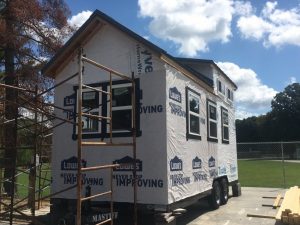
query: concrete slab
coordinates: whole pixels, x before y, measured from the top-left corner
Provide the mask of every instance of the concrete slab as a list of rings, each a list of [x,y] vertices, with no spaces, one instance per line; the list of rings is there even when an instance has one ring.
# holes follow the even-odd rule
[[[177,219],[177,225],[244,225],[272,225],[276,224],[275,219],[256,218],[252,217],[247,217],[247,214],[260,214],[264,215],[275,216],[277,211],[271,207],[263,207],[262,204],[267,204],[272,205],[275,199],[268,199],[262,198],[263,196],[272,197],[276,197],[279,192],[283,196],[285,192],[285,189],[271,188],[257,188],[243,187],[242,190],[242,196],[238,197],[231,197],[226,205],[222,206],[217,210],[211,211],[206,200],[202,200],[198,203],[187,208],[188,212],[182,216]]]

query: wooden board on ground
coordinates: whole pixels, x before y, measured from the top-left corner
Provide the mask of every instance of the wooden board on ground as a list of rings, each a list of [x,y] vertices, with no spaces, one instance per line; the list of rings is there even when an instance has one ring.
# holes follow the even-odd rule
[[[281,221],[284,223],[292,225],[295,224],[300,224],[300,189],[296,186],[295,186],[286,191],[284,198],[278,211],[276,215],[276,219],[277,221]],[[275,206],[275,201],[274,204]]]

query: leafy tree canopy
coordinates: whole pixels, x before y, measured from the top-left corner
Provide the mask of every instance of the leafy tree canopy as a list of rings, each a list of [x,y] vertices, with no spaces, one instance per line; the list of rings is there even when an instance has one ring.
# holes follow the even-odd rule
[[[300,83],[294,83],[289,85],[281,92],[277,94],[274,98],[271,103],[272,108],[270,112],[265,115],[260,116],[256,117],[252,117],[241,120],[236,120],[237,136],[237,142],[246,142],[269,141],[293,141],[300,140],[300,134],[299,130],[300,124]]]

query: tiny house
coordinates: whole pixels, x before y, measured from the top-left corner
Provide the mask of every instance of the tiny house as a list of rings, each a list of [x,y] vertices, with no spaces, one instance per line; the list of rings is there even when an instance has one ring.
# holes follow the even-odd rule
[[[146,209],[155,212],[169,212],[179,207],[183,207],[204,196],[210,195],[213,208],[227,202],[229,185],[235,186],[234,194],[238,195],[238,181],[234,101],[234,93],[238,86],[211,60],[173,57],[163,50],[101,12],[97,10],[42,70],[44,74],[53,78],[59,84],[78,71],[77,49],[81,45],[85,56],[109,68],[134,78],[136,88],[135,102],[131,99],[131,83],[115,78],[110,85],[106,72],[84,63],[83,78],[84,83],[103,91],[112,90],[112,135],[114,140],[121,142],[129,142],[132,135],[131,127],[132,117],[132,102],[136,103],[136,138],[137,154],[136,158],[137,186],[137,202],[140,209]],[[84,147],[82,158],[82,167],[110,164],[121,164],[113,171],[114,203],[129,204],[133,203],[133,185],[132,166],[126,163],[132,161],[132,151],[129,146],[117,147],[91,147]],[[52,159],[52,179],[51,192],[54,193],[76,184],[77,156],[77,127],[69,123],[64,123],[54,129]],[[61,108],[54,111],[57,116],[76,122],[78,85],[77,78],[73,78],[56,87],[54,102]],[[95,115],[108,116],[110,107],[107,95],[93,90],[83,89],[82,98],[82,107]],[[102,171],[85,172],[82,177],[83,195],[87,192],[94,194],[107,190],[110,183],[109,173]],[[109,137],[109,123],[86,117],[83,121],[82,130],[82,139],[86,141],[105,140]],[[53,212],[75,211],[76,189],[71,189],[54,196],[51,200]],[[108,215],[104,213],[93,217],[96,223]],[[108,201],[100,198],[91,203]],[[59,119],[55,125],[60,123]]]

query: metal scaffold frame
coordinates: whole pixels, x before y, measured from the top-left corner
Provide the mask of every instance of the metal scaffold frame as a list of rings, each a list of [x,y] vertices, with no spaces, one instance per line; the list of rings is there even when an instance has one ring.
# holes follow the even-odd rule
[[[15,193],[10,196],[10,201],[5,201],[2,186],[4,182],[8,182],[3,177],[3,169],[8,168],[7,163],[0,162],[0,221],[8,218],[10,225],[15,224],[14,222],[18,219],[30,221],[34,224],[42,225],[44,224],[35,218],[35,211],[41,207],[43,201],[64,192],[77,188],[77,225],[81,225],[81,209],[82,202],[98,197],[106,195],[110,195],[110,204],[111,218],[96,225],[108,223],[113,224],[113,169],[120,164],[100,165],[87,168],[82,168],[81,163],[82,156],[81,154],[84,146],[96,146],[100,148],[106,146],[117,147],[128,146],[132,147],[133,160],[132,164],[136,165],[136,99],[134,75],[130,77],[113,70],[83,56],[81,47],[78,52],[78,72],[70,76],[44,91],[40,91],[38,86],[35,86],[34,90],[29,90],[20,86],[7,85],[0,82],[0,90],[13,89],[18,93],[16,102],[7,101],[4,97],[0,99],[0,105],[4,113],[0,113],[0,131],[1,129],[0,151],[11,146],[5,146],[2,133],[5,123],[15,122],[17,126],[17,130],[33,130],[34,142],[31,146],[16,146],[16,150],[32,148],[34,156],[39,155],[42,163],[43,161],[43,146],[51,147],[51,144],[45,144],[45,138],[51,136],[54,129],[66,123],[72,124],[77,126],[78,133],[77,146],[78,161],[77,178],[77,184],[46,196],[42,194],[45,189],[50,187],[51,181],[42,176],[43,172],[42,168],[43,164],[36,165],[36,157],[33,157],[32,166],[26,170],[22,170],[18,169],[16,164],[12,167],[13,171],[13,175],[8,181],[12,183],[12,187],[19,185],[15,178],[21,174],[31,174],[32,180],[28,182],[32,184],[26,187],[32,190],[33,195],[25,197],[21,199],[16,198]],[[112,104],[112,95],[113,75],[122,79],[131,82],[132,119],[131,123],[132,135],[132,142],[126,143],[113,143]],[[40,97],[69,81],[78,76],[78,112],[73,114],[77,118],[77,122],[56,115],[52,112],[46,110],[50,107],[56,110],[66,110],[54,104],[41,101]],[[92,196],[81,198],[82,187],[81,178],[82,172],[94,171],[104,169],[110,169],[110,190]],[[105,117],[101,116],[96,116],[88,112],[82,112],[82,88],[87,88],[92,90],[101,92],[110,97],[109,110],[109,116]],[[86,142],[82,140],[82,127],[77,125],[82,124],[82,117],[88,117],[99,120],[109,120],[109,142],[100,141],[96,142]],[[110,90],[106,92],[84,84],[82,79],[83,61],[109,73]],[[18,121],[25,117],[19,114],[15,116],[14,120],[8,121],[5,118],[5,104],[12,104],[17,105],[18,109],[23,108],[33,113],[35,117],[30,119],[32,123],[30,124],[21,125]],[[133,165],[133,204],[134,208],[133,217],[134,225],[137,225],[137,184],[136,167]],[[29,206],[31,209],[31,215],[26,214],[21,210]],[[44,125],[54,120],[61,121],[49,127]],[[32,97],[22,96],[21,93],[30,93]],[[16,161],[16,158],[8,160]],[[23,202],[28,201],[28,203]]]
[[[81,225],[82,219],[81,211],[82,209],[82,202],[88,200],[106,195],[110,195],[110,218],[95,225],[99,225],[109,223],[113,225],[113,169],[119,166],[119,164],[101,165],[86,168],[82,168],[81,162],[82,160],[82,151],[84,146],[96,146],[99,148],[108,146],[113,147],[132,146],[133,164],[136,165],[136,122],[135,118],[136,113],[135,94],[135,83],[133,74],[129,77],[102,65],[84,56],[83,55],[83,49],[79,47],[78,54],[78,118],[77,129],[78,133],[77,144],[77,193],[77,225]],[[131,122],[132,138],[132,142],[128,143],[113,143],[113,134],[112,97],[112,89],[113,81],[112,83],[113,75],[127,81],[131,82],[131,88],[132,118]],[[82,181],[81,183],[82,172],[100,170],[109,169],[110,171],[110,190],[88,197],[82,198]],[[100,115],[96,116],[82,111],[82,96],[83,88],[85,88],[100,92],[107,95],[109,98],[109,116],[105,117]],[[109,121],[109,141],[107,142],[100,141],[94,142],[86,142],[82,141],[82,117],[88,117],[99,120]],[[91,87],[83,83],[83,62],[90,64],[104,71],[108,72],[109,76],[109,91],[106,92],[102,90]],[[134,225],[137,225],[137,197],[136,166],[133,166],[133,182],[134,194],[133,198],[134,208]]]

